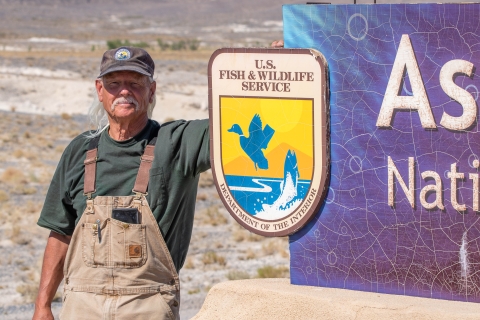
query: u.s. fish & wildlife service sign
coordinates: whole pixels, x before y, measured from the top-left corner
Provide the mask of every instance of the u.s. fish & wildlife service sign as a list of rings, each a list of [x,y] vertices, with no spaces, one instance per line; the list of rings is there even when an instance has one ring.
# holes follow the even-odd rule
[[[209,63],[209,101],[212,167],[218,192],[228,211],[239,223],[252,232],[266,236],[284,236],[294,233],[307,223],[323,200],[328,184],[329,153],[328,146],[328,101],[327,68],[325,60],[318,51],[305,49],[220,49],[213,54]]]

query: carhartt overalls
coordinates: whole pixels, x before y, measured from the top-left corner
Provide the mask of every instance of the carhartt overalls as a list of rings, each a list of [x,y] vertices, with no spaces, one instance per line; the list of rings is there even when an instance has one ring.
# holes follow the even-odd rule
[[[62,320],[86,319],[90,320],[125,319],[178,319],[180,298],[179,279],[169,252],[159,228],[145,197],[149,178],[149,172],[154,156],[155,137],[147,146],[142,157],[134,188],[135,196],[99,196],[92,198],[95,188],[95,177],[98,142],[98,137],[90,142],[85,162],[84,191],[88,198],[86,208],[73,233],[66,257],[64,269],[64,303],[60,316]],[[129,224],[112,218],[112,211],[116,208],[138,208],[140,224]]]

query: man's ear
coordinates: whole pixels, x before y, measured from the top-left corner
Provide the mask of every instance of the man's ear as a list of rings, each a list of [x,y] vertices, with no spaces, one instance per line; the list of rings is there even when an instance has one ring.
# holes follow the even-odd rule
[[[154,96],[156,91],[156,81],[153,81],[150,85],[150,90],[149,103],[152,103],[153,101]]]
[[[97,95],[97,96],[100,102],[103,102],[103,89],[104,91],[103,83],[101,79],[97,79],[95,80],[95,84]]]

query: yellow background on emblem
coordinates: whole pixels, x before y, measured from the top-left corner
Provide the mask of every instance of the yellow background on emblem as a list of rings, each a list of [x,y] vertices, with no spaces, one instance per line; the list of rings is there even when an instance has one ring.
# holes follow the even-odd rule
[[[311,180],[313,169],[313,100],[228,97],[221,97],[220,104],[221,126],[222,165],[225,175],[253,176],[283,178],[285,158],[288,150],[294,150],[297,157],[300,179]],[[239,135],[228,131],[234,124],[238,124],[247,138],[249,137],[249,126],[255,114],[259,114],[262,121],[262,130],[267,124],[276,131],[263,153],[268,160],[268,170],[255,169],[254,163],[241,148]]]

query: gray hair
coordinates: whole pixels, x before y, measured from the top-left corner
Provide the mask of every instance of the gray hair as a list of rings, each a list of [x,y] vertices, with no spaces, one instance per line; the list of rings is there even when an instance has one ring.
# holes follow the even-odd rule
[[[107,114],[103,106],[103,103],[98,100],[98,97],[96,97],[96,91],[94,95],[95,96],[92,102],[88,112],[89,119],[91,124],[95,129],[91,131],[87,134],[87,137],[92,138],[100,135],[103,131],[109,127],[109,123]],[[156,104],[156,96],[154,93],[152,103],[148,103],[147,112],[148,118],[152,117],[153,110]],[[151,77],[148,78],[150,84],[155,80]],[[102,77],[98,79],[102,81]]]

